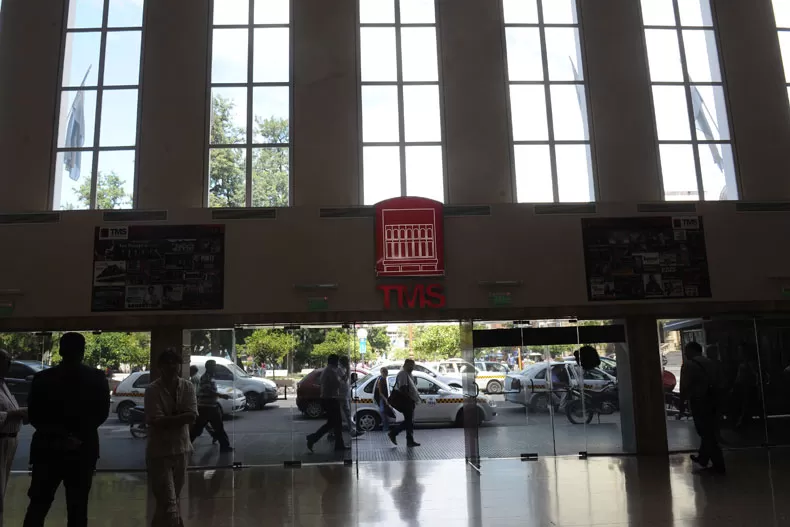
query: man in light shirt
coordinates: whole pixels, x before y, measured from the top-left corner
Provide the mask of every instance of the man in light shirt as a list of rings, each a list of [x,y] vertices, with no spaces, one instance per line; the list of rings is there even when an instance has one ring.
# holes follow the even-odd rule
[[[404,363],[403,367],[397,375],[394,390],[399,390],[405,394],[412,404],[403,409],[404,421],[391,429],[388,436],[392,443],[397,445],[397,441],[396,437],[405,429],[407,437],[407,447],[414,447],[421,446],[414,439],[413,435],[414,423],[414,413],[416,406],[422,403],[422,400],[415,384],[412,374],[415,364],[414,359],[407,359]]]
[[[17,436],[21,424],[27,420],[27,409],[19,407],[15,398],[10,392],[5,382],[5,378],[8,372],[11,361],[10,355],[7,351],[0,349],[0,527],[3,525],[4,496],[7,486],[12,464],[17,447]]]
[[[336,451],[342,451],[348,448],[344,443],[342,434],[341,397],[341,382],[340,377],[342,373],[339,367],[339,357],[335,353],[328,357],[327,365],[321,374],[320,381],[320,394],[323,407],[327,417],[327,422],[314,433],[307,436],[307,448],[312,452],[315,444],[329,431],[333,431]]]

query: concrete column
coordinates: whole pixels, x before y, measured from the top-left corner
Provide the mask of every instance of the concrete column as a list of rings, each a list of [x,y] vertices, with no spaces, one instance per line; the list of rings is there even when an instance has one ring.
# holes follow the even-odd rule
[[[790,200],[790,180],[785,176],[790,170],[790,158],[786,155],[790,137],[790,108],[771,0],[712,0],[720,46],[721,64],[728,90],[731,128],[734,132],[737,168],[740,184],[740,199],[754,201],[775,201]]]
[[[621,425],[623,432],[624,451],[643,455],[664,454],[668,452],[666,421],[664,406],[664,393],[661,373],[662,369],[656,319],[642,315],[626,318],[627,346],[617,346],[618,379],[621,408]]]
[[[209,0],[157,0],[146,3],[141,100],[142,105],[136,198],[136,207],[144,209],[170,209],[202,207],[206,201],[208,121],[208,62],[210,11]]]
[[[0,157],[3,161],[0,170],[0,212],[43,211],[51,208],[52,157],[55,128],[61,54],[66,0],[49,0],[45,2],[34,2],[22,0],[4,0],[0,22]]]
[[[586,60],[587,88],[589,92],[591,133],[595,155],[594,168],[598,183],[597,202],[636,202],[659,201],[663,199],[657,145],[652,108],[649,77],[639,2],[634,0],[579,0],[580,18],[583,35],[583,54]]]
[[[190,356],[189,335],[189,331],[184,331],[180,328],[170,327],[154,329],[151,333],[151,361],[150,368],[152,381],[159,377],[158,365],[157,364],[159,355],[166,349],[171,347],[181,352],[183,362],[182,377],[188,378]]]
[[[293,108],[291,164],[292,174],[291,200],[293,205],[306,206],[349,206],[361,203],[360,158],[360,109],[357,66],[357,0],[293,0]]]
[[[491,0],[439,0],[439,44],[445,129],[447,189],[446,204],[463,204],[513,202],[515,198],[514,180],[512,172],[504,46],[503,23],[500,2]]]

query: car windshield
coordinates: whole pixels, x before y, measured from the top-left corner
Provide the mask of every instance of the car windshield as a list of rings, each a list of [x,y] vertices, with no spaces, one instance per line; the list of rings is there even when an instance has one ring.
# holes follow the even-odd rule
[[[49,368],[50,366],[47,365],[39,362],[33,361],[29,362],[24,362],[25,365],[38,372]]]
[[[357,381],[356,385],[362,387],[360,386],[365,386],[367,382],[371,379],[380,375],[378,373],[374,375],[373,373],[369,373],[362,378]]]
[[[227,367],[233,372],[236,377],[246,378],[250,377],[250,375],[237,365],[235,364],[228,364]]]

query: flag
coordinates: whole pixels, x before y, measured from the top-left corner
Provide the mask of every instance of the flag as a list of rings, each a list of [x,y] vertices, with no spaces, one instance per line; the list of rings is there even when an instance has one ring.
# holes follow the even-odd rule
[[[706,140],[715,142],[716,138],[714,135],[713,130],[707,116],[709,113],[706,105],[697,87],[691,85],[692,106],[696,127],[704,136]],[[710,143],[709,145],[714,162],[723,173],[724,171],[724,162],[716,144]]]
[[[84,92],[80,89],[75,98],[70,113],[65,140],[65,147],[70,148],[79,148],[83,147],[85,138],[84,127],[85,120],[84,109]],[[64,153],[64,164],[66,169],[69,173],[69,177],[74,181],[78,181],[80,177],[81,163],[81,151],[69,151]]]

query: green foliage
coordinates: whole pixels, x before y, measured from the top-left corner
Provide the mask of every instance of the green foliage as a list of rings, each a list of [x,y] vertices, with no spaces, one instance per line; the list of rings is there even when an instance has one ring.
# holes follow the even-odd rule
[[[294,346],[294,337],[292,333],[281,330],[269,329],[259,329],[254,331],[246,339],[243,344],[239,346],[240,351],[244,354],[253,356],[257,365],[263,363],[268,364],[273,363],[280,364],[289,352],[293,350]]]
[[[376,354],[376,357],[384,355],[388,353],[391,347],[391,341],[389,336],[386,331],[386,327],[382,326],[374,326],[366,328],[368,332],[367,340],[368,344],[368,353]]]
[[[456,324],[449,325],[427,325],[414,327],[412,335],[413,337],[412,346],[415,356],[421,360],[430,361],[435,361],[460,356],[460,327]]]
[[[127,364],[133,367],[148,367],[150,360],[150,333],[137,333],[105,332],[97,334],[82,332],[86,340],[86,347],[84,363],[93,367],[117,367],[121,364]],[[55,350],[52,355],[52,362],[56,363],[61,361],[59,353]],[[57,334],[52,337],[57,341],[61,335]]]
[[[133,195],[126,193],[124,188],[125,180],[121,179],[113,170],[108,173],[99,171],[96,192],[96,209],[107,210],[118,209],[131,207]],[[91,208],[91,178],[85,178],[81,184],[77,191],[77,200],[81,208]],[[73,204],[67,203],[62,207],[66,210],[71,210],[75,208]]]
[[[42,360],[42,357],[52,351],[52,346],[54,341],[51,334],[47,334],[37,335],[33,333],[27,333],[19,332],[17,333],[0,333],[0,349],[4,349],[10,353],[12,358],[18,360]]]
[[[353,344],[352,338],[347,331],[340,329],[330,329],[322,342],[313,346],[311,358],[323,364],[331,354],[336,354],[340,356],[349,355]]]

